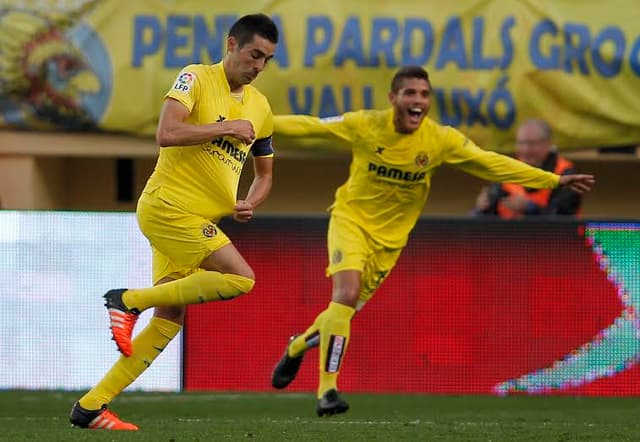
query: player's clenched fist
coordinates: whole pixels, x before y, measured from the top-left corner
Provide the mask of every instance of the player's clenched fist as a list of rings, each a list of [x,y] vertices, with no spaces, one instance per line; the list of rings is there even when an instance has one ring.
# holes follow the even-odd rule
[[[243,143],[248,145],[252,143],[255,139],[255,131],[252,123],[248,120],[227,120],[223,122],[229,130],[229,135],[239,140]]]
[[[234,208],[234,219],[239,222],[248,222],[252,218],[253,214],[253,204],[247,201],[243,200],[238,200]]]

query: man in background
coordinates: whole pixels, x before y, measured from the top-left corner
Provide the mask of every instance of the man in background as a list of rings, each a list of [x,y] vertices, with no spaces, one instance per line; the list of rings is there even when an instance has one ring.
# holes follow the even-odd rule
[[[553,189],[536,189],[513,183],[493,183],[482,188],[476,199],[476,204],[472,212],[476,216],[497,216],[504,219],[521,219],[528,216],[543,215],[564,215],[575,216],[579,214],[582,200],[581,195],[574,191],[569,187],[560,187]],[[572,162],[557,154],[554,148],[551,130],[548,124],[540,119],[531,119],[526,121],[518,128],[516,143],[516,158],[532,166],[560,175],[576,174],[576,170]]]

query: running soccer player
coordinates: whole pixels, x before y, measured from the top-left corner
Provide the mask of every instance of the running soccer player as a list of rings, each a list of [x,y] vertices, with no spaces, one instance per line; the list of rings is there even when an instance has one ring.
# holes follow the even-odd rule
[[[389,99],[392,107],[384,111],[364,110],[326,119],[300,115],[274,116],[274,133],[295,137],[337,136],[351,145],[352,159],[348,180],[336,192],[328,229],[328,274],[332,279],[332,298],[328,306],[303,333],[292,336],[283,355],[273,370],[272,386],[279,389],[284,388],[294,380],[307,349],[319,346],[319,383],[317,393],[316,413],[320,416],[344,413],[350,406],[339,394],[337,384],[339,371],[349,344],[351,319],[361,309],[392,270],[412,230],[423,210],[431,185],[431,176],[440,165],[448,164],[485,180],[515,183],[534,188],[551,188],[567,186],[580,193],[590,190],[594,183],[594,176],[582,174],[558,175],[531,166],[507,156],[481,149],[456,129],[438,124],[427,117],[430,106],[431,86],[427,71],[420,67],[411,66],[400,68],[392,79]]]
[[[256,207],[265,200],[271,189],[273,154],[272,142],[273,116],[267,100],[251,83],[273,57],[278,39],[278,31],[273,21],[263,13],[242,16],[230,29],[224,59],[215,65],[189,65],[182,70],[165,97],[156,134],[157,143],[161,146],[158,162],[138,201],[137,214],[140,228],[151,244],[153,259],[153,287],[141,289],[114,289],[104,295],[111,323],[112,337],[122,355],[100,382],[74,404],[70,417],[71,424],[83,428],[119,430],[137,430],[138,426],[121,420],[106,408],[111,400],[142,374],[182,328],[186,305],[234,298],[250,291],[254,284],[254,272],[217,224],[222,217],[231,215],[239,222],[249,222]],[[237,189],[241,172],[249,152],[253,154],[255,177],[245,199],[237,199]],[[140,312],[153,307],[155,312],[148,326],[131,341],[133,328]]]

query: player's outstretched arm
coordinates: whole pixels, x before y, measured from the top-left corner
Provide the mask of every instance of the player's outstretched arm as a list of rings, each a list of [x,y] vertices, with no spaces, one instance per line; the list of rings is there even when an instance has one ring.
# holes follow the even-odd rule
[[[335,137],[344,141],[351,142],[354,137],[354,122],[353,112],[348,114],[325,118],[319,118],[314,116],[304,115],[274,115],[274,134],[294,138],[323,138],[330,139]]]
[[[298,137],[321,136],[331,133],[328,127],[322,123],[320,118],[314,116],[304,115],[274,115],[274,133],[291,137]]]
[[[595,183],[595,178],[593,175],[585,174],[569,174],[560,176],[559,186],[566,186],[570,188],[574,191],[580,194],[590,191],[593,187]]]

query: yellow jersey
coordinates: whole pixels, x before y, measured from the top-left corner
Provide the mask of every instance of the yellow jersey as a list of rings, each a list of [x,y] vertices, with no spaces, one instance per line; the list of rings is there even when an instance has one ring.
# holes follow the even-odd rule
[[[229,120],[244,119],[252,122],[256,135],[256,141],[250,146],[230,136],[220,137],[197,145],[162,147],[153,173],[145,187],[146,193],[161,188],[161,197],[171,204],[189,213],[195,214],[216,222],[222,217],[232,214],[237,198],[237,191],[240,175],[250,150],[254,156],[273,156],[271,140],[273,125],[273,116],[267,99],[253,86],[245,84],[241,97],[232,95],[221,61],[214,65],[188,65],[181,71],[171,89],[166,93],[165,98],[176,99],[191,111],[185,122],[200,125]]]
[[[349,177],[345,183],[337,189],[334,202],[331,208],[332,215],[347,218],[361,226],[376,241],[386,247],[393,248],[403,247],[407,242],[409,234],[421,214],[429,193],[432,175],[441,164],[448,164],[487,181],[518,183],[531,188],[556,188],[560,178],[556,175],[531,166],[507,156],[481,149],[456,129],[441,125],[428,118],[424,119],[419,129],[410,134],[397,133],[393,123],[393,109],[381,110],[366,110],[345,113],[341,116],[322,119],[303,115],[283,115],[274,117],[274,133],[294,137],[336,136],[349,143],[352,153]]]

